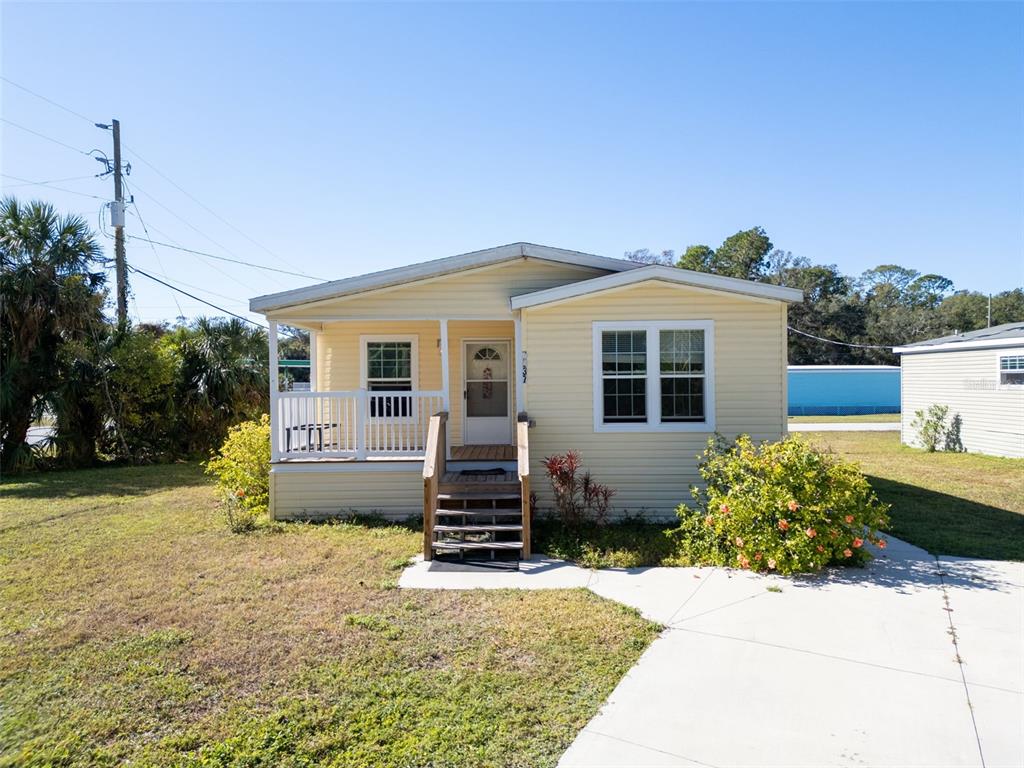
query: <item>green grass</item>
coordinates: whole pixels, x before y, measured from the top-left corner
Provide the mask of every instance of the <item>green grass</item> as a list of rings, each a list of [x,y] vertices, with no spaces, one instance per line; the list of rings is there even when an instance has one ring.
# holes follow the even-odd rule
[[[627,609],[582,590],[441,592],[396,590],[397,575],[422,541],[418,533],[397,525],[275,525],[248,535],[229,534],[220,517],[215,493],[194,464],[42,474],[0,484],[0,766],[138,765],[283,766],[552,765],[659,630]]]
[[[884,413],[877,414],[835,415],[790,416],[788,419],[790,423],[861,423],[865,422],[876,423],[899,423],[901,417],[899,413]]]
[[[892,534],[936,554],[997,559],[1024,560],[1024,460],[962,453],[931,453],[901,445],[896,432],[808,432],[804,437],[819,445],[828,447],[847,458],[858,462],[881,500],[891,504]]]

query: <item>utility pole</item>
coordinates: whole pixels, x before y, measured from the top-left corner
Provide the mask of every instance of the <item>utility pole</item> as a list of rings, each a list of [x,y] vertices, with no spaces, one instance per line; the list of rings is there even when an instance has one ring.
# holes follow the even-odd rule
[[[112,125],[114,160],[114,183],[115,199],[111,217],[115,232],[115,252],[117,319],[119,328],[124,329],[127,325],[127,275],[125,251],[124,226],[125,218],[122,185],[122,177],[120,127],[118,119],[112,119]]]

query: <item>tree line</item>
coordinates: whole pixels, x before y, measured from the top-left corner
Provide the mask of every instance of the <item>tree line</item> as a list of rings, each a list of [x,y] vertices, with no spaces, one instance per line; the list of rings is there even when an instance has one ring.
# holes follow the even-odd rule
[[[264,330],[236,319],[202,318],[172,327],[164,324],[114,325],[103,314],[107,293],[102,250],[86,223],[79,216],[61,216],[45,202],[0,201],[0,470],[6,472],[36,466],[81,467],[104,461],[153,462],[207,454],[222,442],[230,426],[268,411],[268,339]],[[52,426],[52,437],[31,449],[25,439],[32,424]]]
[[[790,306],[788,351],[790,364],[898,364],[898,357],[891,352],[892,347],[958,332],[976,330],[991,325],[1024,321],[1024,289],[1016,287],[991,296],[991,319],[989,323],[989,296],[978,291],[956,290],[951,279],[893,264],[883,264],[856,276],[844,275],[835,264],[817,264],[774,246],[764,228],[756,227],[728,236],[717,249],[702,244],[689,246],[678,257],[674,250],[653,251],[646,249],[625,252],[626,259],[649,264],[663,264],[693,270],[803,289],[804,302]]]

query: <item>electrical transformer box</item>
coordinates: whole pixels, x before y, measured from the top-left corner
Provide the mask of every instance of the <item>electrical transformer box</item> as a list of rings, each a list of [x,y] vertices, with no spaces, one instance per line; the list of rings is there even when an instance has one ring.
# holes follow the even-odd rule
[[[125,224],[125,203],[115,201],[110,203],[109,202],[110,216],[110,220],[111,226],[118,227],[123,227]]]

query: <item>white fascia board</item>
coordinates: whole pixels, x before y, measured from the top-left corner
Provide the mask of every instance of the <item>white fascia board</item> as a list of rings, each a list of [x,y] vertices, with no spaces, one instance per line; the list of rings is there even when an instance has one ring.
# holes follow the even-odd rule
[[[262,313],[295,306],[403,284],[512,260],[531,257],[542,260],[615,271],[631,270],[643,266],[629,261],[527,243],[517,243],[381,271],[278,293],[256,297],[250,300],[250,311]]]
[[[937,352],[953,352],[963,350],[1005,348],[1020,347],[1024,341],[1024,337],[1012,338],[991,339],[971,341],[956,341],[933,345],[911,345],[894,347],[892,351],[897,354],[907,354]]]
[[[510,301],[513,310],[568,300],[598,292],[652,280],[787,302],[802,302],[804,293],[798,289],[715,275],[660,265],[649,265],[632,270],[576,282],[562,286],[512,297]]]

